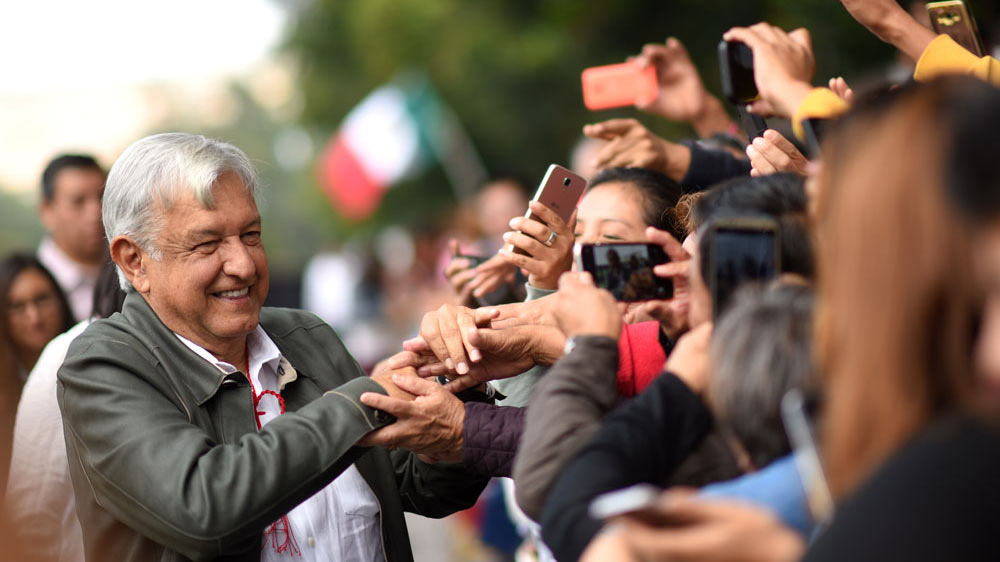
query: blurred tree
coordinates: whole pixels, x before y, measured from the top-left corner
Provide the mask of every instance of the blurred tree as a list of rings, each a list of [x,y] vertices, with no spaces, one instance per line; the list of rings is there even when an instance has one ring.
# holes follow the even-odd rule
[[[817,53],[817,83],[835,74],[851,79],[891,61],[893,51],[857,25],[835,0],[681,0],[655,3],[614,0],[484,0],[472,3],[455,0],[317,0],[299,4],[286,47],[301,63],[300,84],[305,103],[301,121],[312,130],[333,133],[346,113],[369,91],[390,79],[400,68],[424,68],[444,99],[459,114],[490,171],[517,171],[529,178],[539,177],[549,162],[566,162],[583,124],[617,116],[638,116],[658,132],[674,139],[692,134],[684,127],[630,110],[588,112],[582,105],[579,76],[584,67],[621,61],[649,42],[661,42],[673,34],[687,46],[710,90],[719,92],[716,46],[725,29],[766,20],[789,29],[805,25],[812,31]],[[431,173],[392,190],[371,223],[410,222],[451,198],[441,174]]]

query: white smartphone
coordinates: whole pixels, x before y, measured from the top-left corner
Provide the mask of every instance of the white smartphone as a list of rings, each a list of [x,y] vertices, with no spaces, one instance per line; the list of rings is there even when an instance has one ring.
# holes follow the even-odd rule
[[[784,394],[781,404],[781,413],[786,432],[793,450],[794,460],[805,490],[810,512],[815,523],[822,525],[828,523],[832,517],[834,509],[834,503],[822,465],[811,424],[807,412],[806,400],[801,390],[793,389]]]

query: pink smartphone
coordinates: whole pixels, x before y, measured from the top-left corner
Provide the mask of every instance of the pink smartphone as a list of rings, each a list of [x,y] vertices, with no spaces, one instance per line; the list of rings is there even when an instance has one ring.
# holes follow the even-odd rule
[[[656,71],[653,66],[641,67],[631,62],[587,68],[581,75],[584,104],[589,110],[596,110],[648,103],[656,99],[659,94]]]
[[[551,164],[541,182],[532,200],[540,202],[553,211],[565,221],[568,221],[573,213],[587,186],[587,180],[562,166]],[[506,248],[510,251],[524,255],[528,255],[523,251],[509,243]],[[534,215],[529,209],[524,216],[546,224],[544,220]]]

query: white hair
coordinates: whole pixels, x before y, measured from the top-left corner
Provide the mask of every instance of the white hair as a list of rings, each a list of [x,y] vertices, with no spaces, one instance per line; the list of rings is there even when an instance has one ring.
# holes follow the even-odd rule
[[[163,133],[143,138],[128,146],[108,173],[102,204],[103,225],[109,242],[118,236],[126,236],[157,260],[162,256],[155,241],[163,222],[163,212],[169,208],[175,197],[186,188],[204,208],[214,209],[213,190],[218,179],[225,173],[233,173],[241,178],[250,196],[256,198],[258,187],[256,172],[247,156],[238,148],[228,143],[198,135],[183,133]],[[121,288],[127,292],[134,290],[119,266],[118,273]]]

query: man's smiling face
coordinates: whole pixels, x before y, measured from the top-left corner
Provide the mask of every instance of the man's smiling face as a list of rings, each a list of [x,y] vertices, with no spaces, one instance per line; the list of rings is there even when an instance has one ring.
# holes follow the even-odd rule
[[[244,344],[246,335],[256,329],[260,311],[268,292],[269,280],[267,260],[261,240],[260,216],[252,196],[238,175],[228,173],[221,176],[213,189],[214,209],[205,209],[187,189],[177,194],[164,214],[155,245],[161,254],[158,261],[146,255],[143,260],[146,282],[139,290],[164,324],[170,329],[205,348],[221,359]]]

